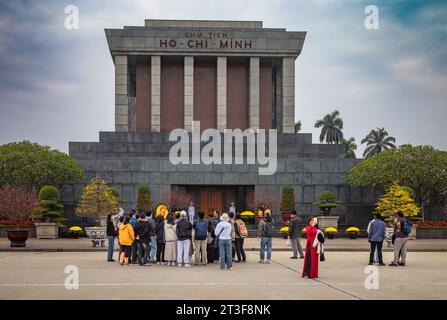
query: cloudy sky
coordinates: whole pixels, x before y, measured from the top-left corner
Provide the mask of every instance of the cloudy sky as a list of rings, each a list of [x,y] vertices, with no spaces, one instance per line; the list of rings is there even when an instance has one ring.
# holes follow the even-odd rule
[[[307,1],[291,0],[190,0],[184,1],[172,0],[18,1],[0,0],[0,144],[26,139],[45,144],[63,151],[68,151],[68,141],[98,141],[98,131],[114,131],[114,69],[104,34],[104,28],[120,28],[124,25],[144,25],[144,18],[163,19],[202,19],[263,20],[265,27],[284,27],[292,31],[308,31],[302,54],[296,61],[296,119],[303,122],[303,132],[312,132],[314,141],[318,142],[319,131],[313,127],[316,120],[336,109],[340,111],[345,124],[344,132],[346,137],[355,137],[357,144],[372,128],[385,127],[397,140],[397,144],[429,144],[447,151],[447,135],[445,125],[447,118],[447,1],[409,1],[311,0]],[[372,3],[378,6],[379,12],[379,30],[368,30],[364,27],[365,7]],[[64,27],[65,7],[72,4],[79,8],[80,26],[78,30],[68,30]],[[364,148],[360,145],[356,153],[360,156]]]

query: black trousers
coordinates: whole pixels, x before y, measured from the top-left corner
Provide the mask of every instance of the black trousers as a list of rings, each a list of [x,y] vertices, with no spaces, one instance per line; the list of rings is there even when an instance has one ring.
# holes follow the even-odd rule
[[[131,250],[131,261],[132,263],[136,263],[138,258],[138,245],[137,241],[135,241],[132,243]]]
[[[244,238],[236,238],[235,241],[236,252],[238,259],[238,261],[246,261],[246,255],[243,247],[244,245]]]
[[[165,243],[161,243],[157,242],[157,249],[156,258],[157,262],[163,262],[165,261],[164,256],[165,247]]]
[[[374,262],[374,253],[377,247],[379,262],[379,263],[383,263],[382,256],[382,247],[383,241],[370,241],[371,250],[370,251],[370,258],[369,262],[372,263]]]

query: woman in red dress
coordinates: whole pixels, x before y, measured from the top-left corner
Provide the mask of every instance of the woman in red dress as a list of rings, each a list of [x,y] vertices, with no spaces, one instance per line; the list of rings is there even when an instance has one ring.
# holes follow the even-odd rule
[[[310,278],[318,278],[318,264],[319,258],[317,248],[313,247],[313,244],[318,233],[318,228],[317,230],[316,226],[318,222],[316,217],[309,220],[309,224],[306,228],[306,236],[307,240],[306,243],[305,256],[302,277],[306,276]]]

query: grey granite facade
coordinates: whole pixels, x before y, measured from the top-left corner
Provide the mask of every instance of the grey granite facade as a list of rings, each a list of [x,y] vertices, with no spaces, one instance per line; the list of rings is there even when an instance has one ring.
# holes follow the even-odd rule
[[[150,185],[154,205],[163,201],[163,195],[168,194],[172,185],[210,185],[253,186],[256,192],[266,192],[275,196],[279,199],[282,186],[289,184],[294,187],[297,204],[296,209],[303,217],[318,214],[318,207],[311,205],[323,190],[331,190],[344,203],[333,212],[341,217],[341,224],[363,225],[369,221],[369,213],[377,195],[360,188],[352,188],[346,184],[346,174],[361,160],[344,159],[343,145],[311,144],[311,134],[278,134],[277,157],[278,164],[276,175],[258,175],[258,165],[239,164],[225,165],[183,164],[175,165],[171,164],[168,155],[173,142],[169,142],[168,133],[100,132],[99,142],[69,142],[69,152],[87,173],[84,179],[78,183],[65,185],[61,193],[70,221],[80,220],[73,214],[73,207],[78,199],[84,186],[92,177],[97,176],[104,179],[119,191],[124,202],[124,207],[128,210],[135,207],[137,190],[140,185],[146,183]],[[273,209],[274,215],[279,215],[279,207]]]

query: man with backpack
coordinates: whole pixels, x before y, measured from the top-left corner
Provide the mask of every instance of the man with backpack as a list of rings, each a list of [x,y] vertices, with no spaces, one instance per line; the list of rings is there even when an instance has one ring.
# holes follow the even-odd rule
[[[266,210],[263,219],[259,222],[258,227],[258,242],[260,239],[260,259],[257,263],[265,263],[269,264],[271,259],[272,247],[272,240],[274,227],[273,220],[271,215],[270,210]],[[265,260],[265,251],[267,251],[267,256]]]
[[[237,263],[244,262],[246,262],[246,255],[243,247],[244,245],[244,238],[248,237],[248,230],[244,222],[241,218],[241,214],[237,212],[236,216],[235,225],[235,247],[238,260],[234,261]]]
[[[214,211],[211,216],[209,221],[210,223],[210,232],[208,236],[207,243],[208,243],[207,250],[207,259],[208,263],[212,263],[219,258],[219,249],[217,244],[218,240],[215,235],[214,231],[216,227],[219,222],[219,216],[218,211]]]
[[[193,228],[195,231],[194,241],[195,253],[195,265],[206,265],[208,261],[207,260],[207,242],[208,232],[210,232],[210,225],[209,221],[204,219],[205,215],[203,211],[198,211],[198,220],[193,221]]]
[[[150,238],[152,231],[148,221],[146,221],[146,213],[142,212],[141,214],[137,216],[138,221],[134,228],[135,234],[135,238],[138,248],[138,253],[137,257],[138,263],[141,266],[145,265],[146,266],[150,266],[151,264],[149,261],[149,244]]]
[[[394,232],[395,236],[394,249],[394,260],[388,265],[393,266],[405,266],[406,262],[406,258],[407,246],[408,238],[411,231],[411,224],[409,220],[405,218],[402,212],[398,212],[395,222]],[[401,260],[399,262],[399,256],[401,256]]]

